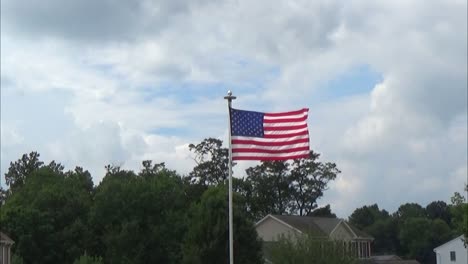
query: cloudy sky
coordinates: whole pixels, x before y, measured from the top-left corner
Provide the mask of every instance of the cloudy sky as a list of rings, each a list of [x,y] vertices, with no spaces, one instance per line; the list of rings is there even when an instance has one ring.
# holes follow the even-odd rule
[[[304,107],[310,108],[309,125],[312,149],[322,154],[321,160],[336,162],[342,173],[318,203],[322,205],[329,203],[339,216],[346,217],[357,207],[375,203],[391,212],[404,202],[417,202],[423,205],[435,200],[448,201],[455,191],[462,191],[467,176],[467,0],[400,1],[310,1],[222,0],[172,1],[140,0],[119,1],[103,0],[3,0],[1,7],[1,168],[2,178],[10,162],[33,150],[40,151],[43,161],[58,160],[70,169],[79,164],[92,172],[95,184],[102,179],[105,165],[110,163],[138,170],[142,160],[164,161],[171,168],[185,174],[195,165],[187,146],[208,137],[227,138],[227,107],[223,97],[230,88],[238,98],[233,104],[237,108],[265,111],[291,110]],[[247,164],[243,163],[234,172],[240,178]]]

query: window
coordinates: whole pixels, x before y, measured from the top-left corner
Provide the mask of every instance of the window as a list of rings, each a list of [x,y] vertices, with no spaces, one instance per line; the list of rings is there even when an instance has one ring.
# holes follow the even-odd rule
[[[456,252],[454,251],[450,251],[450,260],[452,261],[456,261]]]

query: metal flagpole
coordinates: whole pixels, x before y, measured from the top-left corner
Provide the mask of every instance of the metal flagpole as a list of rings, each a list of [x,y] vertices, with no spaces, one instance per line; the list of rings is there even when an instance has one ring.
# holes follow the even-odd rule
[[[229,122],[229,127],[228,131],[229,137],[229,162],[228,166],[229,172],[229,206],[228,204],[229,210],[229,246],[230,264],[234,264],[234,256],[233,252],[234,248],[233,245],[233,220],[232,197],[232,154],[231,131],[231,117],[230,112],[232,100],[236,99],[236,96],[232,96],[232,93],[229,89],[228,93],[229,94],[223,98],[227,100],[228,100]]]

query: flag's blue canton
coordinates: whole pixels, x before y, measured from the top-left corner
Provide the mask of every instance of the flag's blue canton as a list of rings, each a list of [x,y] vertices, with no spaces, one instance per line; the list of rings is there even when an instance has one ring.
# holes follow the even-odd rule
[[[259,137],[263,137],[264,135],[263,124],[263,120],[264,114],[259,112],[255,112],[242,110],[231,109],[231,134],[234,136]]]

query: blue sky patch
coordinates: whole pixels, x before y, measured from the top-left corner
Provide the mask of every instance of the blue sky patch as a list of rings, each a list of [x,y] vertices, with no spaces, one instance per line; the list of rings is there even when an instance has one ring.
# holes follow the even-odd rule
[[[368,65],[359,65],[361,66],[354,67],[348,71],[343,73],[339,75],[335,79],[328,81],[325,85],[324,93],[320,95],[324,99],[335,99],[359,94],[363,94],[371,92],[375,85],[382,81],[383,79],[382,75],[375,71]]]

